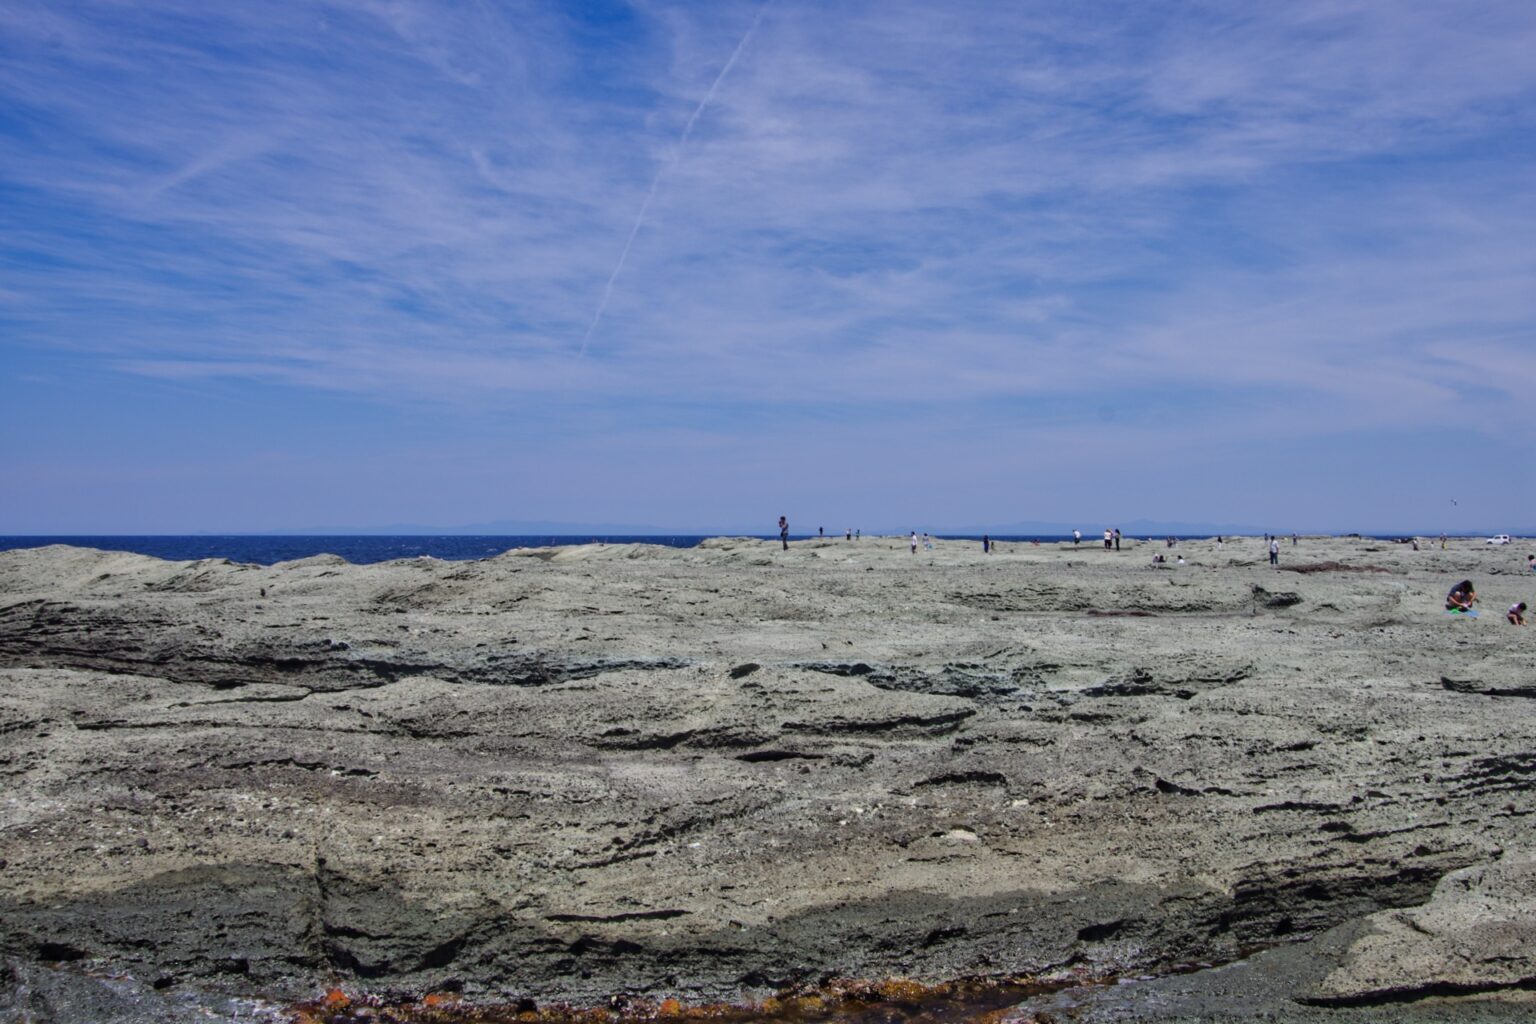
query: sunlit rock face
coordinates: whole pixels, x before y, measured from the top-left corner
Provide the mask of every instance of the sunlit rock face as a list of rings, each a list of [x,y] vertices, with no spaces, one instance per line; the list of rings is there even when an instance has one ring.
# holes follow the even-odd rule
[[[599,1003],[619,992],[690,1000],[741,999],[830,977],[913,978],[1150,972],[1227,960],[1434,899],[1416,918],[1376,917],[1345,972],[1309,982],[1310,1007],[1409,991],[1391,972],[1410,962],[1420,991],[1516,992],[1532,972],[1499,953],[1514,931],[1459,924],[1455,907],[1481,900],[1513,921],[1535,908],[1523,873],[1447,875],[1528,858],[1536,748],[1536,631],[1507,625],[1499,612],[1530,588],[1521,551],[1463,543],[1433,551],[1355,539],[1304,539],[1273,568],[1259,539],[1179,545],[1187,564],[1151,562],[1162,543],[1100,548],[945,542],[913,556],[903,538],[792,542],[717,540],[691,550],[625,545],[529,550],[468,564],[421,559],[356,567],[326,556],[267,567],[54,548],[0,553],[0,937],[14,980],[126,976],[143,990],[305,999],[331,985]],[[1470,576],[1490,612],[1475,620],[1443,613],[1445,590]],[[1442,938],[1414,944],[1415,920]]]

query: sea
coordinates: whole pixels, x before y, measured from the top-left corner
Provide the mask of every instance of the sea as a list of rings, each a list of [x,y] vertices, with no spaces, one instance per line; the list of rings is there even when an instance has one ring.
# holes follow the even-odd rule
[[[494,557],[511,549],[599,543],[615,544],[641,543],[688,549],[707,539],[707,535],[579,535],[488,535],[234,535],[0,536],[0,550],[38,547],[57,544],[136,553],[173,561],[221,558],[240,563],[265,565],[322,554],[334,554],[353,564],[367,564],[422,556],[457,561]],[[996,543],[1059,543],[1072,539],[1062,535],[997,535],[990,538]],[[981,541],[981,535],[935,535],[935,539]],[[1084,535],[1085,548],[1099,543],[1097,535]],[[1208,539],[1205,534],[1175,537],[1179,540]],[[817,535],[793,535],[791,541],[817,539]],[[777,534],[759,535],[758,539],[777,540]],[[827,534],[825,540],[841,539],[843,534]]]
[[[57,544],[136,553],[173,561],[222,558],[241,563],[265,565],[322,554],[335,554],[356,565],[425,556],[445,560],[470,560],[492,557],[517,548],[546,547],[598,543],[616,544],[641,543],[688,549],[707,539],[706,535],[581,535],[470,536],[466,535],[244,535],[0,536],[0,550],[37,547]],[[1063,536],[995,536],[994,542],[1060,542],[1071,538]],[[938,538],[981,541],[981,535]],[[813,539],[818,535],[793,535],[791,541]],[[757,539],[778,540],[777,534],[761,536]],[[841,539],[843,534],[828,534],[826,539]],[[1097,539],[1084,536],[1085,545]]]
[[[546,535],[533,536],[405,535],[186,535],[164,536],[133,535],[129,536],[0,536],[0,550],[61,544],[141,554],[172,561],[220,558],[242,563],[265,565],[322,554],[335,554],[356,565],[426,556],[457,561],[494,557],[511,549],[596,543],[648,543],[680,548],[694,547],[705,537],[689,535],[665,536],[630,536]]]

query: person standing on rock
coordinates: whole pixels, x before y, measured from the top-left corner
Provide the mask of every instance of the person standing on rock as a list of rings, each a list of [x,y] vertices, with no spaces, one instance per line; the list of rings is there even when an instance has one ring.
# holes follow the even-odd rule
[[[781,515],[778,520],[779,533],[783,550],[788,551],[787,541],[789,532],[789,525],[786,517]]]
[[[1081,531],[1078,529],[1073,529],[1073,540],[1074,546],[1079,545],[1081,540]]]
[[[1278,566],[1279,543],[1277,538],[1271,538],[1269,546],[1269,565]]]
[[[918,543],[918,537],[916,531],[912,531],[910,538],[910,549],[912,554],[915,555],[917,551]]]
[[[1109,527],[1104,530],[1103,538],[1104,548],[1106,551],[1111,550],[1113,539],[1112,531]]]
[[[1119,528],[1114,528],[1113,534],[1114,546],[1114,550],[1118,552],[1121,550],[1121,542],[1122,536]]]

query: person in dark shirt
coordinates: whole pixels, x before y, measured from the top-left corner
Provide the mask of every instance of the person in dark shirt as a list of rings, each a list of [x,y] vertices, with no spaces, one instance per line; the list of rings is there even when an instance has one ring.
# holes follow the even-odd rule
[[[1471,580],[1464,580],[1454,586],[1448,594],[1446,600],[1446,610],[1457,613],[1465,613],[1473,611],[1473,606],[1478,599]]]

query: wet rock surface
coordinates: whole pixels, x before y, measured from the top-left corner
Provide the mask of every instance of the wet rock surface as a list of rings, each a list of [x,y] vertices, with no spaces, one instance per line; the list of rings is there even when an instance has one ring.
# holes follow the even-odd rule
[[[1259,540],[1180,545],[1188,566],[1149,565],[1161,543],[1122,550],[946,543],[913,557],[899,539],[774,544],[720,538],[688,552],[633,544],[525,551],[469,564],[421,559],[357,567],[327,556],[266,567],[211,561],[183,563],[62,547],[0,553],[0,948],[9,961],[8,1011],[65,980],[123,976],[143,997],[304,999],[324,985],[461,990],[469,997],[599,1002],[616,993],[728,1000],[831,977],[1161,973],[1180,963],[1237,961],[1259,947],[1306,960],[1274,1011],[1310,1021],[1474,993],[1488,1007],[1514,1005],[1533,979],[1513,949],[1536,900],[1529,883],[1536,734],[1536,631],[1441,614],[1449,584],[1470,575],[1494,611],[1536,590],[1536,577],[1503,571],[1525,557],[1463,541],[1433,552],[1358,540],[1303,540],[1296,564],[1330,570],[1276,574]]]

